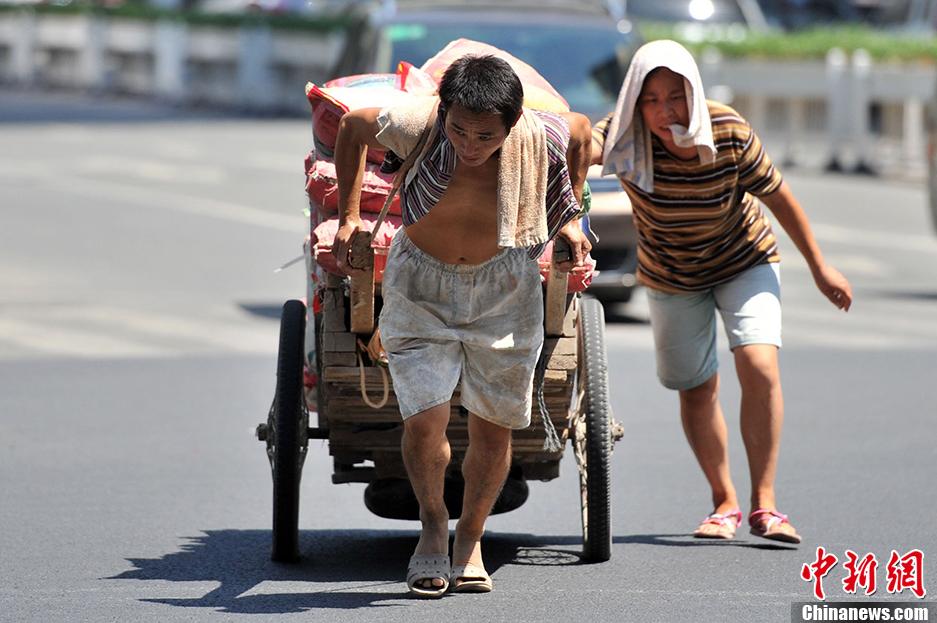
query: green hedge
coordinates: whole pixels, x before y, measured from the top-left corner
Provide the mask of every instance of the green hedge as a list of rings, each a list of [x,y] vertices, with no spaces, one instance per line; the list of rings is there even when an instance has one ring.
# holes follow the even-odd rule
[[[700,40],[690,39],[679,29],[667,24],[640,24],[639,29],[643,37],[648,40],[665,38],[678,40],[697,56],[704,48],[714,47],[728,57],[747,57],[800,60],[824,58],[831,48],[840,48],[847,52],[863,49],[867,50],[873,59],[883,61],[915,61],[932,63],[937,61],[937,37],[931,35],[881,30],[860,26],[839,26],[792,32],[771,31],[762,33],[727,31],[709,33]]]
[[[31,11],[41,15],[96,15],[113,18],[135,19],[152,21],[159,20],[174,20],[194,25],[228,27],[259,26],[267,26],[274,29],[315,32],[326,32],[348,29],[356,20],[348,14],[316,17],[297,15],[254,13],[232,14],[210,14],[191,11],[175,11],[156,8],[143,3],[136,2],[126,3],[118,7],[105,7],[83,2],[71,2],[66,4],[40,4],[25,7],[21,5],[0,4],[0,12]]]

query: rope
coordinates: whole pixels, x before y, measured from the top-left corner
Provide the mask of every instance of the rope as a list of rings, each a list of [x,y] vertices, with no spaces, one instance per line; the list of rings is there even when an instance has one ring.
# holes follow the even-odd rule
[[[545,432],[545,436],[543,449],[548,452],[556,452],[561,450],[563,446],[547,410],[544,395],[545,371],[547,357],[542,355],[537,365],[536,372],[535,383],[539,413]]]
[[[387,372],[382,366],[377,366],[380,370],[382,375],[383,389],[382,397],[378,403],[372,402],[367,394],[365,374],[365,369],[361,355],[361,351],[364,347],[361,341],[358,340],[359,349],[356,352],[359,370],[360,384],[360,391],[362,398],[366,405],[374,409],[378,409],[382,408],[387,404],[389,397],[389,384]]]

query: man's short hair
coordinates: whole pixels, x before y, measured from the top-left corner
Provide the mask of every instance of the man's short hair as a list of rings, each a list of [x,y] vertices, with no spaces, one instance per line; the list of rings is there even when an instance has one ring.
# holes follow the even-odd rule
[[[495,113],[500,114],[506,129],[510,130],[521,112],[523,103],[523,87],[519,78],[507,62],[492,55],[477,56],[467,55],[456,60],[447,69],[442,78],[439,89],[440,100],[444,108],[449,109],[454,105],[458,105],[472,113]]]

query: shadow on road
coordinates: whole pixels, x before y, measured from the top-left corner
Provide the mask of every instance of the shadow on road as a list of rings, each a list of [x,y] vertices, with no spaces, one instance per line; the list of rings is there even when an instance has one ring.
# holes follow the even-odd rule
[[[937,303],[937,291],[905,291],[879,290],[872,294],[883,298],[918,301],[931,302]]]
[[[612,305],[605,308],[605,320],[607,324],[649,324],[649,319],[644,315],[632,311],[626,306],[618,306]]]
[[[279,320],[281,316],[283,305],[285,301],[278,303],[238,303],[238,307],[243,311],[257,317],[275,320]]]
[[[318,609],[342,609],[403,607],[409,599],[403,580],[406,562],[417,542],[416,531],[332,530],[301,532],[302,561],[292,565],[273,563],[269,558],[271,534],[266,530],[211,530],[200,536],[188,538],[179,551],[151,559],[128,558],[134,568],[106,579],[111,580],[153,580],[175,582],[216,582],[219,586],[200,597],[176,598],[145,598],[141,600],[180,607],[211,608],[223,612],[246,614],[290,613]],[[577,537],[522,534],[493,534],[485,539],[485,564],[497,581],[497,570],[504,565],[562,566],[583,564],[579,551],[581,540]],[[627,535],[613,538],[615,545],[712,546],[743,546],[767,549],[787,549],[776,546],[727,541],[697,541],[683,535]],[[324,584],[301,592],[270,592],[270,586],[260,587],[264,582],[299,582]],[[334,585],[354,582],[352,587]]]
[[[743,540],[697,539],[688,534],[670,534],[668,535],[632,535],[613,538],[613,544],[638,544],[674,547],[735,547],[773,551],[799,551],[795,546],[763,541],[757,542],[748,542]]]

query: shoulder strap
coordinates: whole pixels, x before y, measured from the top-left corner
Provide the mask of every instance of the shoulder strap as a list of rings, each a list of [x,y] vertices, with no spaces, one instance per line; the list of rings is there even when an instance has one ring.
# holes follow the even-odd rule
[[[438,106],[434,106],[431,110],[426,122],[426,126],[423,131],[418,142],[399,169],[396,174],[390,191],[372,230],[376,234],[382,224],[397,193],[403,184],[408,173],[422,154],[429,142],[429,138],[433,133],[433,129],[436,123]]]

